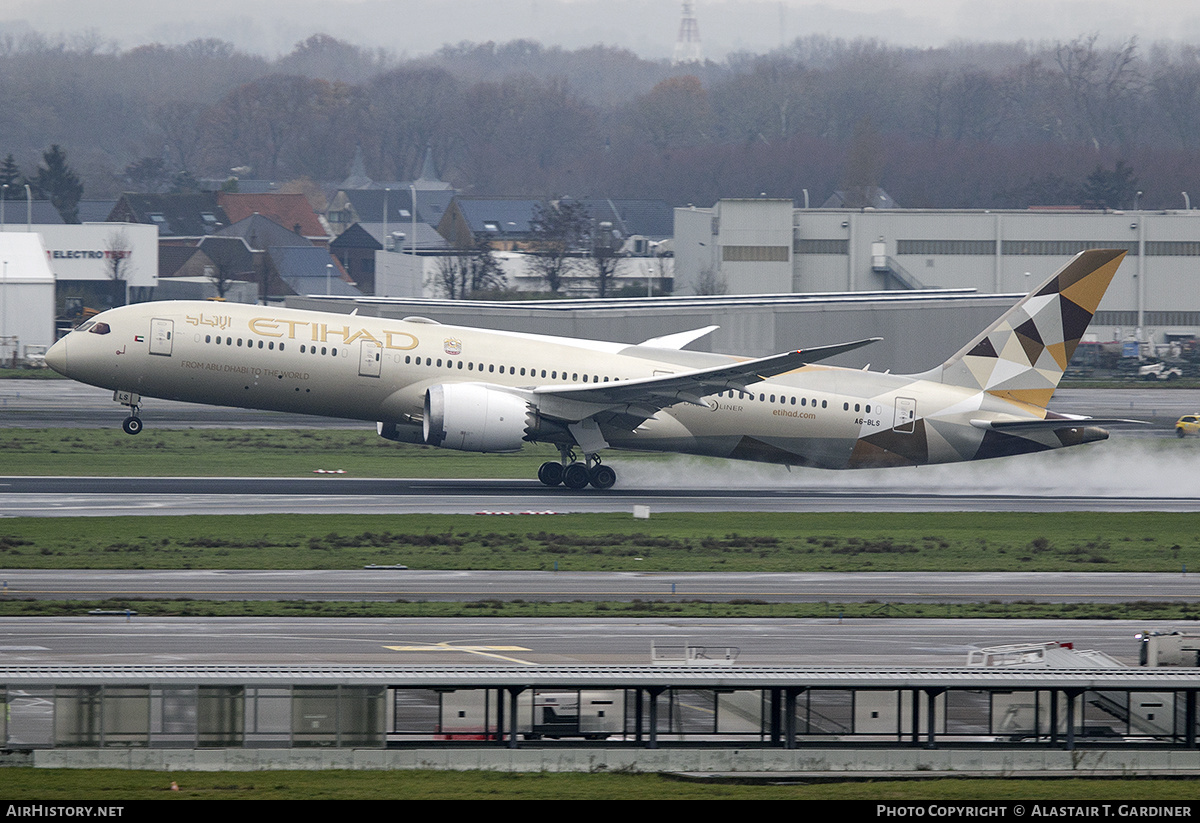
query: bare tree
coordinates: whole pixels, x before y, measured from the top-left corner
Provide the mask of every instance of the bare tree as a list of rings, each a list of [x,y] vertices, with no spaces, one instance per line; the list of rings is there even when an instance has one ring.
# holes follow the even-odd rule
[[[504,274],[490,247],[484,239],[473,248],[460,250],[455,254],[439,258],[432,277],[434,286],[448,299],[457,300],[469,299],[477,293],[502,289],[506,283]]]
[[[588,209],[581,203],[575,203],[559,199],[557,203],[545,203],[534,206],[533,220],[528,223],[533,230],[534,238],[529,250],[533,255],[533,269],[539,274],[553,294],[558,294],[565,279],[576,271],[577,253],[587,235],[588,225]]]
[[[577,254],[586,237],[589,221],[586,207],[581,203],[561,200],[536,206],[531,223],[534,239],[531,244],[532,267],[544,280],[552,293],[559,294],[566,278],[573,274],[577,266]]]
[[[620,259],[618,246],[620,241],[610,222],[605,221],[599,223],[593,235],[589,254],[582,262],[584,267],[589,273],[595,284],[598,297],[603,298],[607,297],[612,288],[613,281]]]
[[[233,281],[254,281],[255,275],[253,256],[244,240],[238,237],[206,237],[199,246],[212,263],[205,266],[205,274],[216,288],[219,298],[224,298],[231,287]]]
[[[1114,51],[1106,53],[1097,46],[1099,35],[1093,34],[1056,47],[1055,57],[1068,93],[1068,98],[1077,120],[1080,135],[1098,148],[1125,142],[1131,138],[1136,122],[1135,110],[1143,84],[1138,63],[1136,36]]]
[[[711,267],[705,267],[700,273],[695,286],[695,293],[698,295],[721,295],[727,292],[728,285],[724,278],[717,274],[715,270]]]
[[[130,259],[132,252],[132,244],[126,231],[121,229],[111,232],[106,238],[104,263],[108,277],[112,284],[115,296],[119,297],[121,304],[125,304],[127,292],[126,283]]]

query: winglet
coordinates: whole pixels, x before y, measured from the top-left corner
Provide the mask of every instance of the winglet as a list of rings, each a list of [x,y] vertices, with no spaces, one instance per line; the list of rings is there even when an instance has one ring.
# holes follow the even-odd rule
[[[720,328],[716,325],[711,325],[703,328],[679,332],[649,339],[639,344],[640,346],[677,350],[681,350],[684,346]]]
[[[845,343],[802,349],[798,352],[804,359],[805,363],[816,362],[881,341],[882,337],[874,337]]]

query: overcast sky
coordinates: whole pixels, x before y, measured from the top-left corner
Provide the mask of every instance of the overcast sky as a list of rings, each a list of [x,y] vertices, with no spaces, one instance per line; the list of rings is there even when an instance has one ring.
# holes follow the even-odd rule
[[[385,48],[411,57],[431,52],[447,42],[528,39],[572,49],[599,43],[624,47],[652,60],[670,56],[679,30],[680,0],[316,0],[209,0],[189,4],[159,0],[3,0],[0,4],[0,34],[35,30],[44,34],[72,36],[89,29],[122,48],[153,42],[176,43],[202,37],[217,37],[266,56],[279,56],[313,33],[324,32],[362,46]],[[1135,34],[1144,45],[1163,40],[1200,44],[1200,4],[1192,0],[935,0],[822,0],[695,0],[704,56],[718,60],[734,50],[764,52],[802,35],[821,34],[843,38],[874,37],[895,45],[940,46],[956,40],[1053,42],[1098,32],[1105,43],[1119,43]]]

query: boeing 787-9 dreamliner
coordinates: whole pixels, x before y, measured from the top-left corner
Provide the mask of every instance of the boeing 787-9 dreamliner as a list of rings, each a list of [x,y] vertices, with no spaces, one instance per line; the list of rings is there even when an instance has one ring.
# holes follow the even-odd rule
[[[52,346],[45,359],[53,369],[78,381],[114,390],[114,399],[132,410],[122,425],[129,435],[141,432],[140,401],[145,397],[375,421],[380,435],[391,440],[480,453],[511,452],[532,441],[556,445],[561,459],[542,464],[537,477],[548,486],[611,488],[617,475],[599,456],[606,449],[661,451],[834,469],[917,465],[974,460],[1048,450],[1106,439],[1107,432],[1095,424],[1117,422],[1049,412],[1048,402],[1126,252],[1098,249],[1083,251],[943,364],[921,374],[903,375],[818,365],[818,361],[875,342],[876,338],[753,358],[685,351],[682,347],[716,327],[664,336],[635,345],[443,325],[421,317],[397,320],[261,306],[197,301],[147,302],[107,310],[88,320]]]

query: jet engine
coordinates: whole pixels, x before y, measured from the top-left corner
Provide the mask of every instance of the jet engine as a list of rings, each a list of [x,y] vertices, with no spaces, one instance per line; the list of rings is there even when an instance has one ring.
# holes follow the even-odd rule
[[[425,444],[458,450],[484,453],[518,451],[523,446],[531,412],[526,401],[520,397],[483,384],[473,383],[441,384],[430,387],[425,393],[423,431]]]

